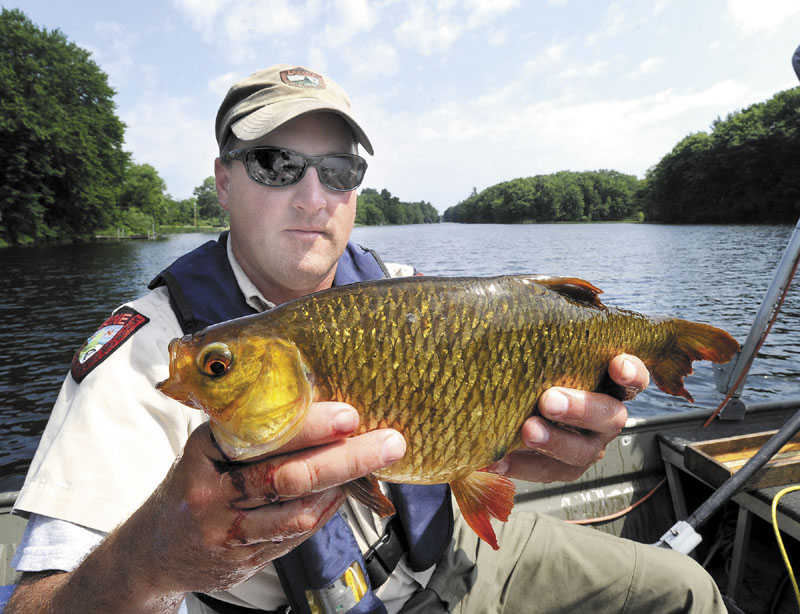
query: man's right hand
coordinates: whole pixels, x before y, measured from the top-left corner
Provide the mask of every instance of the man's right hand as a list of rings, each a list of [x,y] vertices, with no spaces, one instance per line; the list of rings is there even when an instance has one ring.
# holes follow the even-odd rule
[[[225,590],[249,578],[269,562],[293,549],[327,522],[345,498],[340,485],[389,465],[405,454],[405,442],[398,432],[385,428],[349,438],[358,426],[358,413],[351,406],[338,402],[313,403],[299,435],[281,448],[251,463],[230,463],[215,444],[208,423],[192,432],[181,456],[149,499],[73,572],[58,575],[26,574],[6,612],[50,611],[41,607],[49,604],[53,611],[174,612],[187,592]],[[147,442],[142,442],[142,454],[146,454]]]

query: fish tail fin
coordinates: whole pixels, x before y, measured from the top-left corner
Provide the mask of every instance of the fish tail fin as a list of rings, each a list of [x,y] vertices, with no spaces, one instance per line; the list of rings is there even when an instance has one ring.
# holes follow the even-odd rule
[[[369,508],[383,518],[395,514],[395,508],[393,504],[381,491],[377,480],[374,476],[368,475],[349,482],[343,486],[347,495]]]
[[[490,515],[505,522],[514,506],[515,487],[512,481],[500,475],[482,471],[475,471],[465,477],[452,481],[450,486],[465,520],[478,536],[496,550],[499,548],[495,534],[490,522]]]
[[[709,360],[715,363],[724,363],[729,361],[739,349],[739,343],[726,332],[710,325],[682,320],[673,320],[672,324],[677,326],[671,349],[664,358],[648,366],[655,382],[660,389],[669,394],[683,397],[693,403],[694,399],[684,386],[683,378],[693,372],[691,362],[697,360]]]

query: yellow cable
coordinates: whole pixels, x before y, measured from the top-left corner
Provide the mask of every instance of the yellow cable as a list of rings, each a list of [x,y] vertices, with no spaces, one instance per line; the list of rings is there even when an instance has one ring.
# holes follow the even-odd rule
[[[794,485],[783,489],[776,494],[772,501],[771,510],[771,514],[773,527],[778,544],[793,587],[799,610],[800,610],[800,588],[798,588],[798,584],[793,572],[792,567],[787,554],[781,537],[777,519],[777,504],[781,497],[790,492],[800,490],[800,485]]]

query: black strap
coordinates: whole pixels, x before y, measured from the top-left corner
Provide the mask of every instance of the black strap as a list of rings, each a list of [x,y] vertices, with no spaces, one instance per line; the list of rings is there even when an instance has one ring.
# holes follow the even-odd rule
[[[388,580],[403,555],[408,550],[404,541],[402,531],[396,526],[397,520],[395,516],[387,525],[384,534],[369,549],[363,556],[373,589],[374,591]]]

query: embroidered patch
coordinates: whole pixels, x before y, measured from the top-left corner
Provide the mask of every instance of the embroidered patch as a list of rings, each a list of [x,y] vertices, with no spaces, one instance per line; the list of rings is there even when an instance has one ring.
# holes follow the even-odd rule
[[[103,323],[97,332],[87,339],[74,356],[71,365],[71,374],[75,381],[79,383],[98,365],[117,349],[137,330],[149,321],[147,317],[128,307],[122,307]]]
[[[326,89],[326,85],[322,76],[307,70],[299,68],[292,69],[281,71],[280,75],[281,79],[285,84],[303,88],[316,89]]]

